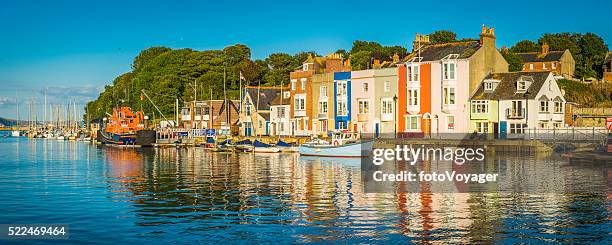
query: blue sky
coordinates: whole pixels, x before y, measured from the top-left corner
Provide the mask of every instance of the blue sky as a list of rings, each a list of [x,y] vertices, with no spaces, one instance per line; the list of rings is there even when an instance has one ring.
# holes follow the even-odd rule
[[[19,103],[24,112],[29,98],[42,102],[42,91],[46,88],[50,103],[66,103],[72,98],[80,104],[95,97],[103,87],[120,74],[129,71],[132,59],[141,50],[151,46],[166,46],[174,48],[215,49],[238,43],[247,44],[252,50],[253,58],[263,58],[274,52],[293,53],[312,49],[323,55],[341,48],[349,49],[353,40],[377,41],[386,45],[401,45],[409,48],[415,33],[428,33],[435,30],[448,29],[457,33],[459,37],[477,38],[482,24],[496,28],[497,46],[510,45],[522,39],[537,39],[542,33],[561,32],[593,32],[602,36],[607,43],[612,42],[611,15],[612,1],[530,1],[528,6],[522,1],[497,2],[493,1],[379,1],[252,1],[97,1],[24,1],[3,2],[0,8],[0,102],[0,117],[15,117],[15,103]]]

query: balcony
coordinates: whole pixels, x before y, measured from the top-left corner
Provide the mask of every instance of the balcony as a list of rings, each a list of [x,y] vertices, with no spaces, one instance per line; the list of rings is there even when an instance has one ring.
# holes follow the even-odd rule
[[[358,121],[361,122],[365,122],[369,121],[370,117],[369,118],[369,113],[359,113],[357,116]]]
[[[294,113],[294,117],[305,117],[306,115],[306,110],[295,110]]]
[[[525,111],[525,109],[523,108],[513,109],[510,108],[506,109],[506,118],[509,119],[524,119],[526,114]]]
[[[327,119],[328,117],[328,113],[318,113],[317,115],[318,119]]]
[[[393,119],[393,114],[391,113],[382,113],[381,116],[381,121],[392,121]]]

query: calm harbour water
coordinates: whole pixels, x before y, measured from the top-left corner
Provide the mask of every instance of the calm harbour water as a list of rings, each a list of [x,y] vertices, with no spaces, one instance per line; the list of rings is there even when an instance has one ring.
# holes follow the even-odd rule
[[[450,193],[367,194],[362,192],[359,160],[306,158],[293,154],[248,154],[214,153],[199,148],[177,149],[123,149],[98,146],[78,142],[0,138],[0,186],[2,190],[0,223],[65,223],[70,225],[70,239],[61,241],[69,243],[129,244],[144,240],[149,244],[181,243],[186,244],[229,242],[234,243],[273,242],[285,243],[306,242],[343,242],[386,243],[390,242],[441,243],[497,242],[508,243],[572,242],[577,243],[611,243],[612,193],[576,195],[548,193],[544,194]],[[22,243],[54,243],[58,241],[10,241]],[[566,166],[563,160],[549,160],[544,161]]]

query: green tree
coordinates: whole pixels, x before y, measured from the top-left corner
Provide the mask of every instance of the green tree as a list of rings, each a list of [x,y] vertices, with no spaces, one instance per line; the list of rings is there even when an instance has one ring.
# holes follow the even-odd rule
[[[143,66],[149,61],[153,59],[163,53],[170,51],[172,49],[165,47],[151,47],[140,52],[135,58],[133,62],[132,67],[135,71]]]
[[[457,40],[457,36],[454,32],[446,30],[439,30],[429,34],[430,41],[432,44],[443,43],[456,42]]]
[[[601,78],[602,70],[602,65],[606,55],[608,51],[608,46],[606,45],[601,37],[593,33],[587,33],[580,38],[579,46],[581,51],[581,55],[582,63],[577,72],[583,77],[596,77]]]
[[[363,70],[368,68],[371,61],[371,52],[369,51],[363,50],[357,52],[350,55],[352,69],[355,70]]]
[[[524,40],[517,42],[515,45],[510,48],[510,51],[514,53],[522,53],[535,52],[539,52],[541,49],[540,45],[532,41],[528,40]]]
[[[512,72],[517,71],[521,71],[523,67],[523,63],[519,56],[514,53],[508,49],[504,49],[500,52],[509,65],[509,71]]]

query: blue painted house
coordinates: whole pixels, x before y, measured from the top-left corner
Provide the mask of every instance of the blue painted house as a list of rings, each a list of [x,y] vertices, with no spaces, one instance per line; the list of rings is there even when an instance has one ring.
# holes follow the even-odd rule
[[[350,129],[351,110],[351,72],[334,72],[334,99],[335,109],[334,113],[335,125],[335,129]]]

